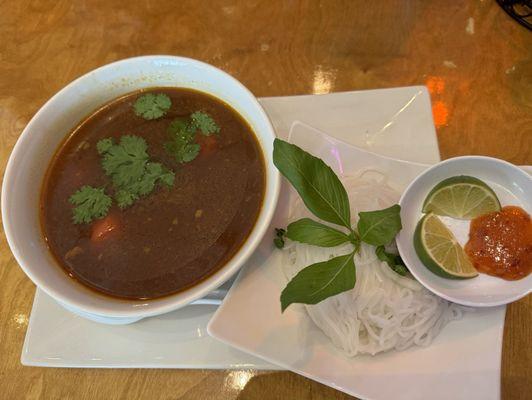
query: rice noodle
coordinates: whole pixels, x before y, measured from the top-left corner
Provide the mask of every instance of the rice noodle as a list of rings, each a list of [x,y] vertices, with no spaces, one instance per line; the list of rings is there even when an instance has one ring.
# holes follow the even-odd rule
[[[414,345],[428,346],[448,322],[461,318],[464,308],[433,295],[410,276],[403,277],[391,270],[387,264],[376,257],[373,246],[362,243],[359,251],[354,257],[357,273],[357,281],[353,289],[327,299],[315,305],[305,305],[306,311],[317,326],[331,339],[335,346],[343,350],[350,357],[359,354],[375,354],[393,349],[402,350]],[[364,170],[356,176],[342,179],[350,200],[353,225],[357,222],[359,212],[385,208],[397,203],[399,195],[386,184],[386,176],[378,171]],[[288,241],[283,264],[283,270],[288,280],[308,265],[326,260],[352,251],[352,244],[346,244],[331,248],[324,248]],[[299,199],[291,210],[291,221],[311,215]],[[374,179],[374,174],[381,175],[379,180]]]

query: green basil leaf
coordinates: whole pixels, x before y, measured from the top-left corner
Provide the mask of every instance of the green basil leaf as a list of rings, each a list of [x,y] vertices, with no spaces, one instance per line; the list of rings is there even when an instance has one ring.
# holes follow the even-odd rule
[[[303,243],[324,247],[333,247],[350,241],[349,235],[323,224],[308,218],[303,218],[288,225],[286,235],[289,239]]]
[[[357,226],[359,235],[361,240],[369,244],[376,246],[384,245],[390,243],[395,237],[402,227],[400,216],[400,206],[396,204],[386,209],[368,212],[360,212],[359,215],[360,218]]]
[[[282,292],[281,297],[281,307],[283,312],[290,305],[294,303],[316,304],[327,298],[351,289],[354,287],[356,279],[356,271],[353,257],[355,253],[351,253],[346,255],[336,257],[327,261],[313,264],[303,269],[290,281]]]
[[[407,267],[404,265],[398,264],[392,267],[391,267],[393,271],[402,276],[406,276],[408,271]]]
[[[386,252],[384,246],[379,246],[374,250],[379,260],[386,262],[392,270],[400,275],[405,276],[408,270],[400,256],[395,254]]]
[[[290,182],[298,192],[308,209],[315,215],[323,220],[350,228],[350,210],[348,197],[345,189],[337,176],[330,167],[325,164],[322,160],[306,152],[297,146],[275,138],[274,144],[273,159],[274,163],[279,170]]]
[[[377,246],[375,250],[375,255],[376,253],[378,259],[386,262],[391,266],[395,265],[397,262],[397,258],[401,258],[399,256],[391,253],[386,252],[384,246]]]

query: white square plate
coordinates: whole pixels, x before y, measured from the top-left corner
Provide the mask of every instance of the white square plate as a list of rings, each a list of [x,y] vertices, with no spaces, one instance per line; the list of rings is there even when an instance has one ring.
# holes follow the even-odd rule
[[[374,400],[381,399],[411,400],[420,399],[487,400],[500,398],[500,367],[505,307],[479,309],[465,314],[462,320],[449,323],[431,345],[425,348],[415,347],[402,352],[393,351],[375,356],[360,356],[348,358],[335,348],[327,337],[313,323],[302,306],[291,307],[281,314],[280,293],[287,282],[280,269],[282,254],[271,245],[272,236],[264,240],[259,249],[236,280],[222,304],[209,323],[208,332],[214,337],[243,351],[355,396]],[[388,183],[400,192],[428,165],[396,160],[365,151],[335,139],[301,123],[295,123],[290,134],[290,141],[322,159],[339,173],[350,174],[368,167],[383,171],[389,178]],[[286,226],[291,191],[284,184],[277,212],[271,227]]]
[[[127,326],[107,326],[88,321],[65,310],[45,294],[37,290],[21,358],[23,365],[54,367],[189,368],[260,368],[277,369],[281,368],[235,350],[205,334],[206,325],[216,309],[212,306],[200,306],[188,307],[170,314]],[[293,121],[299,119],[333,133],[336,137],[379,153],[407,160],[430,163],[440,161],[435,131],[433,126],[428,93],[424,87],[405,87],[400,88],[338,93],[316,96],[312,95],[264,98],[260,100],[270,117],[278,135],[285,138]]]

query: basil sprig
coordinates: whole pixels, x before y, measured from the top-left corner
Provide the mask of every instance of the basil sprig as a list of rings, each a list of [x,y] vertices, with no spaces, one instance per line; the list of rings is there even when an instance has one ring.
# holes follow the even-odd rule
[[[317,217],[327,222],[338,225],[338,229],[309,218],[303,218],[288,225],[285,236],[292,240],[311,245],[325,247],[332,247],[351,242],[354,250],[347,254],[307,266],[291,279],[281,294],[281,308],[283,312],[292,303],[316,304],[327,298],[354,288],[356,280],[356,268],[353,256],[358,252],[361,241],[376,247],[376,254],[379,259],[387,262],[394,271],[402,275],[407,272],[399,257],[385,251],[383,246],[391,242],[402,227],[400,217],[400,206],[396,205],[382,210],[359,213],[359,221],[355,230],[352,226],[349,201],[347,193],[340,180],[331,168],[320,159],[311,155],[295,145],[276,138],[274,142],[273,160],[276,167],[290,182],[299,194],[307,208]],[[281,249],[280,236],[277,235],[275,245]]]
[[[387,263],[392,270],[400,275],[405,276],[408,270],[400,256],[395,254],[386,252],[384,246],[378,246],[375,251],[376,254],[379,260],[387,262]]]
[[[324,262],[315,263],[301,270],[287,285],[281,295],[281,307],[283,312],[291,303],[316,304],[329,297],[351,289],[354,287],[356,279],[356,271],[352,252],[345,255],[336,257]]]
[[[391,242],[402,227],[400,217],[400,206],[396,204],[388,208],[369,212],[360,212],[357,226],[360,237],[361,240],[367,243],[375,246],[379,246],[387,244]]]
[[[346,234],[329,226],[313,220],[309,218],[303,218],[288,225],[286,235],[286,237],[294,241],[324,247],[333,247],[351,241],[351,238]]]
[[[298,192],[308,209],[315,215],[325,221],[346,227],[350,229],[350,211],[347,193],[336,174],[320,159],[287,142],[277,139],[274,143],[273,159],[276,166]]]

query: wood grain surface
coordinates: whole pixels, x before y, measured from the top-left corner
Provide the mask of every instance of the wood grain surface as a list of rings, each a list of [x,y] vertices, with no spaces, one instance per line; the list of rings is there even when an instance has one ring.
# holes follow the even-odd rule
[[[532,33],[509,18],[493,0],[461,1],[442,0],[392,1],[229,1],[128,1],[50,1],[2,0],[0,4],[0,166],[3,170],[15,141],[32,116],[48,98],[73,79],[102,64],[132,56],[150,54],[171,54],[188,56],[208,62],[232,74],[258,96],[278,96],[425,84],[431,92],[434,116],[442,158],[470,154],[491,155],[519,164],[532,164]],[[32,368],[21,366],[19,359],[35,289],[14,261],[2,231],[0,246],[0,399],[343,399],[349,396],[289,372],[165,370],[87,370]],[[504,339],[502,371],[502,399],[528,399],[532,389],[532,330],[532,301],[529,297],[508,306]]]

